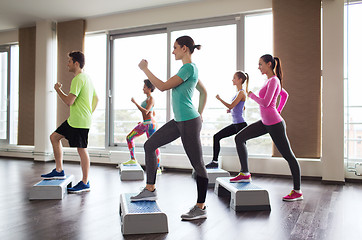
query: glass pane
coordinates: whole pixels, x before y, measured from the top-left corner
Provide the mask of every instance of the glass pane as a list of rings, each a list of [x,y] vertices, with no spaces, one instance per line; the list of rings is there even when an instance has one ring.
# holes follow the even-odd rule
[[[146,59],[153,74],[165,82],[167,75],[167,33],[155,34],[115,39],[113,43],[114,48],[113,55],[113,74],[112,78],[113,82],[113,97],[114,135],[113,140],[115,144],[126,143],[126,137],[137,124],[143,121],[141,112],[137,108],[131,101],[132,96],[139,105],[147,98],[143,92],[144,80],[148,77],[137,67],[141,59]],[[155,100],[155,118],[159,127],[165,123],[166,119],[166,93],[155,90],[152,94]],[[146,134],[135,139],[135,143],[144,143],[146,139]]]
[[[359,40],[362,38],[362,33],[359,24],[362,20],[362,3],[354,3],[345,5],[345,51],[344,68],[346,72],[345,75],[344,93],[345,109],[344,117],[345,125],[345,157],[347,160],[347,166],[354,167],[354,162],[362,162],[362,102],[359,91],[362,87],[362,83],[359,71],[359,64],[360,54],[362,51],[362,47]]]
[[[236,90],[232,83],[233,76],[236,71],[236,24],[222,26],[201,28],[177,31],[171,32],[171,42],[172,48],[175,41],[179,36],[187,35],[193,38],[196,44],[202,45],[201,50],[195,50],[192,56],[192,60],[198,68],[199,72],[199,78],[203,83],[207,89],[208,95],[207,103],[203,115],[203,124],[201,134],[202,146],[213,146],[213,135],[226,126],[232,123],[230,115],[226,113],[226,107],[214,97],[218,94],[224,99],[231,102],[236,92]],[[176,75],[183,62],[174,60],[174,54],[171,57],[171,76]],[[222,140],[222,147],[234,147],[235,143],[232,137]],[[196,109],[198,109],[199,99],[199,92],[195,90],[193,98],[193,103]],[[181,145],[181,140],[179,139],[172,144]]]
[[[249,75],[250,79],[249,84],[249,90],[257,94],[267,77],[260,74],[258,67],[259,58],[265,54],[273,54],[273,23],[272,14],[253,15],[245,16],[245,70]],[[265,135],[258,138],[248,141],[248,150],[250,154],[272,155],[272,141],[269,135]],[[248,124],[250,124],[261,119],[260,114],[259,105],[253,100],[249,99],[246,103],[245,117]],[[262,31],[258,31],[255,29],[263,29]]]
[[[97,107],[93,114],[92,119],[92,123],[89,134],[89,147],[96,147],[105,148],[105,121],[106,99],[106,68],[107,38],[105,34],[100,34],[98,35],[87,35],[85,38],[85,68],[84,66],[85,73],[89,74],[96,89],[99,100]]]
[[[12,144],[17,144],[18,140],[18,125],[19,93],[19,46],[17,45],[13,45],[10,49],[11,58],[10,81],[11,82],[10,87],[11,100],[10,101],[10,126],[9,143]]]
[[[0,139],[7,139],[7,105],[8,77],[8,53],[6,52],[0,52]]]
[[[348,107],[348,122],[352,124],[355,123],[362,123],[362,106],[358,107]]]

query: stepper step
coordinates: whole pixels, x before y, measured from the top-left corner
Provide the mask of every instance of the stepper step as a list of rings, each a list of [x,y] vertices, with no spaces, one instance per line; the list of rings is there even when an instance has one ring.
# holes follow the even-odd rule
[[[120,164],[120,171],[121,179],[122,181],[133,180],[144,180],[144,171],[141,166],[141,165],[137,163],[137,165],[126,165]]]
[[[216,179],[214,191],[218,196],[230,196],[230,206],[233,210],[238,211],[269,211],[271,210],[268,192],[260,187],[252,183],[230,183],[230,177],[221,177]]]
[[[213,169],[206,169],[208,174],[209,181],[208,183],[208,187],[214,187],[216,182],[216,179],[219,177],[230,177],[230,173],[227,171],[223,169],[219,168],[215,168]],[[192,172],[192,177],[195,178],[196,178],[196,174],[194,170]]]
[[[120,204],[121,226],[121,230],[124,235],[133,234],[163,233],[168,233],[168,226],[167,215],[161,211],[159,207],[155,201],[145,201],[131,202],[129,197],[137,195],[137,193],[126,193],[122,194],[121,193]]]
[[[48,199],[63,199],[64,197],[67,193],[67,188],[73,187],[72,186],[74,178],[74,176],[73,175],[69,175],[64,179],[54,179],[48,180],[44,179],[41,181],[35,184],[31,189],[29,193],[29,200]]]

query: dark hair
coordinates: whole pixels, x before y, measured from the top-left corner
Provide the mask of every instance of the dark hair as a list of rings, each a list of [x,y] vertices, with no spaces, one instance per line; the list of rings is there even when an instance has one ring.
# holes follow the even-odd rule
[[[243,80],[242,83],[243,84],[244,84],[246,80],[246,92],[248,92],[249,76],[246,72],[240,71],[238,71],[234,74],[236,74],[238,78]]]
[[[199,50],[201,49],[201,45],[196,45],[195,46],[194,41],[191,37],[187,36],[182,36],[178,38],[177,37],[176,41],[181,47],[185,46],[188,47],[192,55],[192,52],[193,54],[195,48]]]
[[[72,57],[73,63],[78,62],[81,69],[83,69],[83,68],[85,64],[85,57],[83,53],[79,51],[73,51],[68,54],[68,55],[71,59]]]
[[[265,63],[271,62],[271,68],[273,71],[273,72],[275,71],[276,76],[279,78],[281,86],[282,86],[282,80],[283,76],[282,72],[281,63],[280,59],[277,57],[273,57],[273,56],[269,54],[266,54],[261,57]]]
[[[151,89],[151,92],[153,92],[155,88],[155,87],[151,82],[150,80],[146,79],[145,81],[144,79],[144,84],[145,84],[147,88]]]

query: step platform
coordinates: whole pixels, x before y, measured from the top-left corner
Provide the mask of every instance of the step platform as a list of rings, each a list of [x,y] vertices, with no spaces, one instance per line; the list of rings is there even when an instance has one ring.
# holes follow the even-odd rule
[[[216,182],[216,179],[219,177],[230,177],[230,173],[227,171],[220,168],[216,168],[212,169],[206,169],[208,174],[209,181],[208,183],[208,187],[214,187]],[[196,179],[196,174],[194,170],[192,172],[192,177]]]
[[[216,179],[214,191],[218,196],[230,196],[230,206],[233,210],[238,211],[269,211],[271,210],[268,191],[259,187],[254,184],[250,183],[230,183],[230,177],[221,177]]]
[[[168,231],[168,223],[166,214],[162,212],[155,201],[145,201],[131,202],[129,197],[137,195],[137,193],[125,193],[121,195],[120,204],[121,226],[121,230],[124,235],[133,234],[165,233],[169,232]]]
[[[70,176],[66,176],[66,179],[52,179],[48,180],[44,179],[41,181],[35,184],[31,189],[29,193],[29,200],[54,199],[63,199],[67,193],[67,188],[68,188],[72,187],[74,176],[72,175],[68,175]]]
[[[137,163],[137,165],[125,165],[121,164],[119,165],[120,169],[121,180],[123,181],[132,180],[144,180],[144,171],[141,166],[141,165]]]

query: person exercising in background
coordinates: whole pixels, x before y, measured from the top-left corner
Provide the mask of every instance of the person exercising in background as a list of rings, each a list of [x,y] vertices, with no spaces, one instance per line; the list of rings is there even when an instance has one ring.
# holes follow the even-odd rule
[[[146,133],[148,139],[157,129],[157,123],[153,117],[155,113],[153,110],[155,101],[151,94],[155,88],[151,82],[147,78],[144,82],[143,92],[148,97],[140,105],[132,98],[131,100],[141,112],[143,118],[143,122],[141,122],[128,134],[126,139],[130,153],[131,159],[128,161],[123,163],[123,165],[135,165],[138,163],[135,157],[135,153],[134,151],[135,147],[134,138],[138,137]],[[160,153],[159,149],[156,149],[157,162],[158,164],[157,175],[163,174],[160,167]]]
[[[242,129],[247,126],[247,125],[243,117],[243,111],[246,98],[246,92],[248,91],[248,84],[249,78],[248,74],[241,71],[237,71],[234,75],[232,80],[233,84],[237,87],[237,92],[230,104],[226,102],[217,95],[216,97],[224,106],[228,108],[226,112],[231,113],[232,119],[232,124],[227,126],[216,133],[213,137],[213,158],[211,162],[206,165],[206,168],[210,169],[211,168],[218,168],[219,166],[218,160],[220,149],[220,140],[224,138],[229,137],[238,133]],[[246,87],[246,91],[242,88],[245,82]]]
[[[74,78],[72,79],[69,94],[63,92],[61,83],[57,83],[53,86],[58,95],[65,104],[70,107],[70,116],[51,134],[50,138],[53,149],[56,166],[51,173],[40,175],[45,179],[62,179],[66,178],[63,168],[63,156],[61,140],[64,138],[68,140],[70,147],[76,147],[80,158],[80,163],[83,176],[81,181],[72,188],[68,188],[68,192],[73,193],[77,193],[85,191],[90,191],[90,185],[88,180],[88,176],[90,167],[90,160],[87,148],[88,142],[88,135],[91,124],[91,117],[98,103],[98,98],[94,87],[89,76],[82,71],[85,63],[85,58],[83,53],[79,51],[74,51],[68,54],[68,71],[74,74]]]

